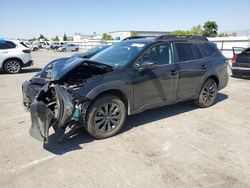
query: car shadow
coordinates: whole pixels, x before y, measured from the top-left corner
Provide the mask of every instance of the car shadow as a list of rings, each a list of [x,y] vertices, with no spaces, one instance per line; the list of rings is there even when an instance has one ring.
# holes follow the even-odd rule
[[[187,102],[182,102],[180,103],[162,107],[151,110],[148,110],[138,114],[134,115],[128,117],[122,130],[120,134],[122,134],[131,129],[135,127],[143,126],[144,125],[151,122],[167,118],[173,116],[174,116],[187,112],[197,109],[199,109],[194,104],[192,101],[185,101]],[[62,143],[58,143],[57,140],[58,140],[57,135],[53,134],[49,136],[49,144],[44,144],[44,149],[45,149],[50,152],[57,155],[62,155],[65,153],[76,150],[83,149],[80,145],[82,144],[86,144],[95,140],[95,139],[88,134],[84,129],[80,129],[82,130],[77,131],[75,135],[69,138],[65,139]],[[218,93],[215,103],[215,105],[227,99],[228,95],[222,93]]]
[[[39,72],[43,69],[39,68],[24,68],[26,69],[22,69],[20,73],[22,74],[23,73],[28,73]]]

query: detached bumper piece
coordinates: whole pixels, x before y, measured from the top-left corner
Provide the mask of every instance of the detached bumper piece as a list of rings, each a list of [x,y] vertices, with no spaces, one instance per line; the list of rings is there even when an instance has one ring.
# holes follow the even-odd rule
[[[31,116],[32,124],[30,130],[30,135],[34,138],[45,143],[48,143],[49,130],[50,126],[53,124],[53,120],[55,123],[54,115],[53,113],[44,103],[39,101],[39,102],[35,100],[31,105]]]

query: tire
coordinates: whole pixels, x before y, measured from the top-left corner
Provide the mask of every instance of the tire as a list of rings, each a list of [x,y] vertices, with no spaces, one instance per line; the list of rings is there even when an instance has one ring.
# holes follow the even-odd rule
[[[95,138],[100,139],[101,139],[107,138],[113,136],[118,133],[123,126],[127,115],[125,106],[121,99],[113,95],[106,94],[98,98],[93,102],[89,108],[87,115],[86,122],[86,127],[85,127],[88,133]]]
[[[38,51],[38,48],[36,47],[32,49],[34,50],[32,51]]]
[[[13,60],[7,60],[4,64],[4,71],[10,74],[15,74],[20,72],[22,67],[21,64],[21,62],[15,59]]]
[[[76,47],[75,52],[79,51],[78,47],[77,49]]]
[[[206,81],[203,85],[199,94],[199,97],[195,100],[195,104],[199,107],[204,108],[208,107],[214,104],[217,94],[218,90],[218,87],[216,81],[214,79],[210,79],[210,78],[206,80]]]
[[[63,47],[62,52],[66,52],[66,49],[64,48]]]

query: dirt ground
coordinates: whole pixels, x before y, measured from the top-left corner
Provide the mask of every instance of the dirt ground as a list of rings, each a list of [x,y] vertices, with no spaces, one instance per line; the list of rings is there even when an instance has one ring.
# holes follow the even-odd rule
[[[77,135],[61,144],[50,144],[46,146],[31,137],[28,132],[31,122],[29,113],[24,110],[22,103],[21,85],[26,79],[30,79],[44,65],[55,58],[71,54],[41,50],[32,54],[35,65],[16,75],[0,74],[0,187],[109,187],[141,187],[145,188],[162,187],[250,187],[250,80],[230,78],[228,87],[219,92],[215,105],[206,109],[199,109],[189,101],[145,112],[129,117],[122,132],[118,135],[104,140],[94,140],[83,130]]]

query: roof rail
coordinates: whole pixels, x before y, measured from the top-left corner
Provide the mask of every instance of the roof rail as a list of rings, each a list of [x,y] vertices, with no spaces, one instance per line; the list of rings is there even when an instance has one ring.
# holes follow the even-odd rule
[[[188,35],[162,35],[160,36],[159,36],[155,39],[160,40],[190,40],[203,41],[207,41],[209,40],[205,37],[200,36]]]
[[[122,40],[123,41],[135,39],[148,38],[156,38],[156,36],[132,36],[128,37]]]

